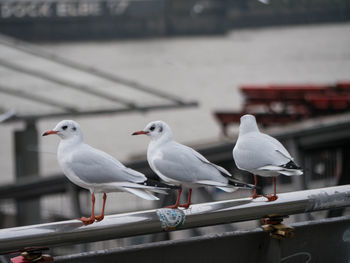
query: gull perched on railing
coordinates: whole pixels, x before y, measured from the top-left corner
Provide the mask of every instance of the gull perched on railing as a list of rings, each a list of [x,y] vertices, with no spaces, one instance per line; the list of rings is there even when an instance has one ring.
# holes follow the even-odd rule
[[[249,114],[246,114],[240,118],[239,136],[233,151],[233,157],[236,164],[239,169],[247,171],[254,174],[255,187],[257,184],[257,175],[265,177],[273,177],[274,187],[274,195],[264,195],[269,201],[273,201],[277,199],[276,190],[276,177],[280,174],[289,176],[298,175],[302,175],[303,173],[301,169],[293,160],[290,154],[280,142],[274,138],[266,134],[260,132],[254,116]],[[251,198],[256,198],[260,196],[256,194],[256,188]]]
[[[67,178],[75,184],[83,188],[90,190],[92,199],[92,210],[90,218],[83,217],[79,219],[86,225],[91,224],[95,221],[101,221],[104,217],[104,210],[107,197],[106,193],[121,191],[128,192],[147,200],[157,200],[159,199],[150,192],[162,193],[166,194],[165,190],[172,188],[165,184],[147,179],[145,175],[132,169],[126,167],[120,162],[111,156],[104,152],[94,148],[88,145],[83,142],[83,135],[79,124],[71,120],[65,120],[58,123],[54,129],[46,132],[43,135],[57,134],[61,139],[60,143],[58,147],[57,156],[59,164]],[[101,215],[95,216],[94,212],[95,200],[95,193],[103,193],[103,205]]]
[[[197,187],[209,186],[216,187],[227,192],[232,192],[239,188],[254,189],[254,186],[237,180],[225,169],[208,161],[205,157],[191,148],[174,141],[172,132],[169,126],[164,121],[155,121],[148,124],[143,130],[135,132],[131,135],[139,135],[144,134],[152,138],[148,146],[147,157],[148,162],[153,171],[165,182],[179,186],[176,203],[168,208],[174,208],[183,207],[187,209],[191,203],[192,188]],[[189,195],[187,203],[183,204],[179,204],[183,186],[189,188]]]

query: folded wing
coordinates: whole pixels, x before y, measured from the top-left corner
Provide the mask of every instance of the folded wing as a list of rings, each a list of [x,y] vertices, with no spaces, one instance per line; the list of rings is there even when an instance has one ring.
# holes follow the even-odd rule
[[[143,174],[131,169],[126,167],[118,161],[111,156],[99,150],[93,148],[87,145],[84,145],[84,149],[79,151],[73,152],[70,159],[70,163],[69,167],[79,178],[85,182],[93,184],[109,183],[120,182],[125,182],[140,183],[144,182],[146,178]]]
[[[154,159],[153,162],[156,171],[162,175],[178,182],[196,183],[201,185],[214,186],[223,189],[223,190],[233,192],[232,187],[247,188],[251,188],[252,186],[239,181],[232,177],[230,173],[225,169],[208,161],[205,157],[191,148],[174,142],[170,145],[167,145],[165,152],[163,149],[158,158]]]

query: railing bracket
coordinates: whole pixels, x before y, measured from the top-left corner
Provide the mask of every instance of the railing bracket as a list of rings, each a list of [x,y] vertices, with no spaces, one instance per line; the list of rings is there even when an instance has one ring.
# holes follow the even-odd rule
[[[39,263],[50,262],[54,261],[52,256],[51,256],[47,254],[42,254],[43,249],[44,250],[48,250],[48,248],[44,247],[27,247],[25,248],[15,252],[20,252],[22,253],[18,256],[11,258],[11,262],[14,263],[29,263],[27,262],[34,263]]]
[[[261,219],[263,225],[261,226],[263,230],[270,233],[270,237],[275,239],[282,240],[286,238],[290,238],[294,237],[294,228],[289,226],[282,223],[284,218],[286,218],[289,216],[283,216],[272,214],[273,215],[269,215],[266,217]]]

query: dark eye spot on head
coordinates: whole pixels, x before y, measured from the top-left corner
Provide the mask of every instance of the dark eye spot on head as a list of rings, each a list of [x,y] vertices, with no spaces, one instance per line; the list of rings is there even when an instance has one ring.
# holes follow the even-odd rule
[[[72,129],[73,131],[77,131],[75,130],[78,128],[74,127]]]
[[[156,128],[155,127],[154,125],[150,127],[151,132],[152,131]]]
[[[159,128],[159,129],[160,134],[163,130],[163,127],[161,125]]]
[[[65,125],[61,127],[63,128],[61,129],[65,130],[69,127],[66,125]]]

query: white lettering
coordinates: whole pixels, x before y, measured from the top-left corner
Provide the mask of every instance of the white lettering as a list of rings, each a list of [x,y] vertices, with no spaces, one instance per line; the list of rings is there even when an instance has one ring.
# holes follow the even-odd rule
[[[90,3],[90,14],[96,16],[102,15],[102,10],[101,3],[97,2],[93,3]]]
[[[12,12],[13,16],[20,18],[24,17],[26,14],[26,10],[25,5],[23,5],[19,3],[15,5],[14,4]]]
[[[57,3],[56,8],[56,15],[60,17],[68,16],[67,15],[67,7],[66,3]]]
[[[89,14],[89,4],[87,3],[82,3],[78,5],[78,12],[76,12],[80,15],[78,16],[88,16]]]
[[[11,9],[9,4],[2,4],[0,8],[1,8],[1,17],[3,18],[7,18],[11,17]]]
[[[28,5],[26,9],[26,12],[28,16],[32,17],[36,17],[38,16],[38,12],[37,7],[35,4],[32,3]]]
[[[127,0],[123,0],[119,1],[109,1],[107,4],[109,10],[112,15],[119,15],[123,14],[129,5],[129,1]]]
[[[0,18],[9,18],[13,17],[17,18],[30,17],[34,18],[39,17],[48,17],[52,16],[52,12],[53,2],[31,2],[16,2],[4,3],[0,4]],[[55,7],[55,12],[56,16],[61,17],[96,16],[102,15],[103,11],[101,2],[90,2],[86,1],[74,2],[67,2],[57,1]]]
[[[38,11],[38,15],[41,17],[50,17],[51,15],[51,8],[49,3],[43,3],[39,6]]]
[[[9,18],[13,17],[20,18],[28,16],[33,18],[38,17],[50,17],[51,14],[50,3],[40,3],[16,2],[18,3],[4,4],[0,5],[0,12],[1,18]]]
[[[57,16],[62,17],[68,16],[72,17],[83,16],[98,16],[102,14],[102,12],[101,3],[97,2],[76,2],[72,3],[68,2],[64,2],[60,3],[57,3],[56,14]]]

